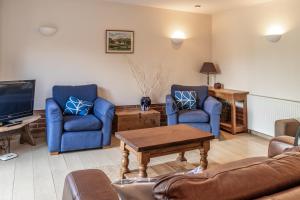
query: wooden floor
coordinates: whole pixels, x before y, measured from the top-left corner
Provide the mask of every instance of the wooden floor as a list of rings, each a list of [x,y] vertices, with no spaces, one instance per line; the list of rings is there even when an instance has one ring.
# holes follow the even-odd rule
[[[8,161],[0,161],[0,200],[60,200],[62,196],[63,186],[65,177],[70,171],[82,169],[95,168],[105,171],[112,181],[119,178],[119,168],[121,156],[118,146],[119,142],[113,137],[113,145],[108,148],[96,150],[82,151],[62,154],[57,156],[49,156],[45,142],[39,141],[37,146],[33,147],[25,144],[21,145],[17,144],[13,145],[12,151],[19,154],[18,158]],[[225,139],[221,140],[212,140],[211,149],[208,155],[209,167],[220,164],[248,157],[259,156],[264,156],[267,154],[268,140],[260,137],[248,134],[240,134],[236,136],[223,133]],[[155,166],[165,162],[173,161],[177,155],[171,155],[152,159],[149,165]],[[199,164],[199,152],[195,150],[187,153],[186,156],[189,162]],[[133,169],[137,168],[136,157],[130,157],[130,168]]]

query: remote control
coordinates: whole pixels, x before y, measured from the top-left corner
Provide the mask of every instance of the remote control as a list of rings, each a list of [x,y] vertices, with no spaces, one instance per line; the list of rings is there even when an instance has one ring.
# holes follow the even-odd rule
[[[10,153],[0,156],[0,160],[5,161],[12,159],[17,157],[18,155],[14,153]]]

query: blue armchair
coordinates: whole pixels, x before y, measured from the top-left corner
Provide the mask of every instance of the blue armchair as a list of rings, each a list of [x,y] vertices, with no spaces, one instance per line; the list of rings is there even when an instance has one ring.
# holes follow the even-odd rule
[[[53,86],[53,98],[48,98],[46,101],[46,125],[48,149],[53,154],[70,151],[77,150],[104,147],[102,146],[110,145],[111,139],[112,121],[114,116],[115,108],[113,104],[104,99],[97,96],[97,85],[85,85],[81,86]],[[69,115],[63,116],[63,112],[65,104],[69,96],[75,96],[81,99],[93,102],[94,104],[92,113],[85,116],[77,116]]]
[[[173,85],[171,88],[171,94],[166,96],[166,107],[167,121],[168,125],[182,124],[186,124],[205,131],[211,132],[214,136],[219,137],[220,131],[220,117],[222,106],[222,104],[213,97],[208,96],[208,86],[189,86]],[[196,91],[197,95],[197,110],[179,110],[176,103],[174,98],[175,94],[175,91]]]

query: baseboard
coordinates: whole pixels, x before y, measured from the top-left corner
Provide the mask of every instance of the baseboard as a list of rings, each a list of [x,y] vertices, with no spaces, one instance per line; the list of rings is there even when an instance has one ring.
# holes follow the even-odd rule
[[[269,140],[270,140],[274,137],[258,132],[253,130],[248,130],[249,133],[263,138]]]

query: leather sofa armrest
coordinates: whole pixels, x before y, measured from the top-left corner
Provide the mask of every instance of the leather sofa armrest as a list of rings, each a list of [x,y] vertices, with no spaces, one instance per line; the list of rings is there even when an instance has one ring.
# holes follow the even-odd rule
[[[268,153],[268,157],[273,157],[283,153],[290,149],[294,147],[294,139],[296,138],[289,136],[281,136],[271,139],[271,141],[269,143]]]
[[[119,199],[117,194],[113,188],[109,179],[103,171],[95,169],[91,169],[87,170],[81,170],[72,172],[66,176],[65,182],[62,200],[100,200],[117,200]]]
[[[285,135],[295,137],[297,130],[300,125],[300,122],[295,119],[283,119],[279,120],[276,120],[275,125],[275,137]]]

